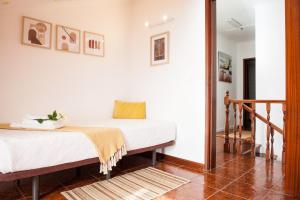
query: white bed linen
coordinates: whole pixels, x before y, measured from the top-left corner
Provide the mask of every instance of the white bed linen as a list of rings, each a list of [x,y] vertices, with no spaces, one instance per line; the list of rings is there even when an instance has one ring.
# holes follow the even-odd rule
[[[0,130],[0,173],[8,173],[39,168],[52,166],[97,157],[97,153],[94,148],[93,145],[85,135],[79,132],[39,131]],[[124,135],[128,151],[153,146],[175,140],[176,136],[176,126],[174,123],[168,122],[144,120],[117,120],[113,119],[100,122],[96,125],[94,124],[88,126],[107,127],[111,127],[120,128]]]

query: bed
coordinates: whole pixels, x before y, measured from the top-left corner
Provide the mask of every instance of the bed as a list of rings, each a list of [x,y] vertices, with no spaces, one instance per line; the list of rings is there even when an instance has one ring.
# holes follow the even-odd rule
[[[33,200],[38,199],[38,189],[39,181],[38,176],[45,174],[78,167],[99,162],[98,157],[93,145],[87,137],[79,132],[39,131],[2,130],[0,130],[0,182],[19,180],[19,179],[33,177]],[[156,156],[156,149],[163,148],[174,144],[176,137],[176,124],[168,122],[145,120],[133,120],[111,119],[94,124],[85,124],[85,126],[110,127],[120,128],[124,136],[128,153],[127,155],[131,155],[148,151],[153,151],[153,164],[155,164]],[[107,178],[110,178],[108,173]]]

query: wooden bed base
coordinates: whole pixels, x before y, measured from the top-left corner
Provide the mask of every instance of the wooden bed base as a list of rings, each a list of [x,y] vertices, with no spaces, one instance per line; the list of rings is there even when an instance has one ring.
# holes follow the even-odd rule
[[[38,200],[39,198],[39,176],[48,174],[68,169],[76,168],[87,165],[92,164],[99,163],[99,159],[97,158],[91,158],[93,159],[88,159],[80,161],[53,166],[30,170],[11,173],[5,174],[0,173],[0,182],[17,181],[21,179],[28,178],[32,178],[32,200]],[[145,152],[152,151],[152,165],[155,165],[156,161],[156,150],[162,148],[170,146],[176,143],[174,142],[176,141],[171,141],[169,142],[149,147],[139,149],[131,151],[128,151],[126,156],[134,155],[137,154]],[[106,175],[106,179],[110,179],[110,172]]]

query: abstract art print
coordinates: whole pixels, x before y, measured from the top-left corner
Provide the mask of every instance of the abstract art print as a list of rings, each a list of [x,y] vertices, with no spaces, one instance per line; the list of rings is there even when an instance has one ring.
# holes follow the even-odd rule
[[[152,36],[151,39],[151,64],[152,66],[157,65],[168,64],[169,62],[169,32],[166,32],[164,33]]]
[[[57,25],[56,28],[56,48],[57,50],[69,52],[74,53],[80,53],[80,30],[74,29],[75,28],[70,28],[65,26]]]
[[[226,54],[222,52],[218,52],[218,56],[219,74],[219,81],[225,82],[232,83],[232,58],[231,56]]]
[[[95,33],[87,32],[85,30],[84,35],[84,54],[89,55],[104,57],[105,42],[104,37],[103,35]]]
[[[52,25],[51,23],[36,19],[27,17],[23,17],[22,26],[22,44],[44,48],[51,49]]]

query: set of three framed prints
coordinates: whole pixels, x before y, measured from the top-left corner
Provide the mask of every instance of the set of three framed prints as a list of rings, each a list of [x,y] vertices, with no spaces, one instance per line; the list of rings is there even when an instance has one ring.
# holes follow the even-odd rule
[[[24,16],[22,24],[22,44],[50,49],[51,49],[52,43],[52,24],[48,22]],[[81,31],[77,29],[72,28],[60,25],[56,25],[56,49],[62,51],[74,53],[81,53]],[[169,31],[164,33],[152,36],[150,45],[151,47],[151,58],[150,62],[152,66],[158,65],[169,64]],[[105,43],[104,36],[100,34],[84,31],[83,48],[84,48],[83,53],[87,55],[91,55],[104,57],[104,53]]]
[[[51,49],[52,45],[52,23],[24,16],[22,23],[22,44],[27,45],[44,48]],[[56,25],[56,50],[74,53],[81,53],[81,31],[77,29],[72,28],[60,25]],[[104,57],[104,36],[100,34],[84,31],[84,38],[83,43],[84,41],[83,48],[84,48],[83,53],[87,55],[90,55]]]

